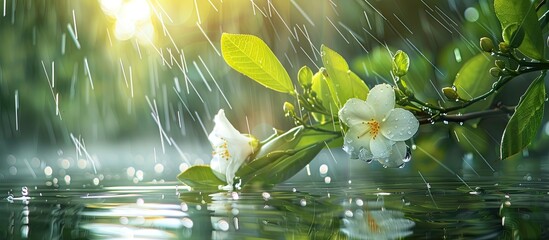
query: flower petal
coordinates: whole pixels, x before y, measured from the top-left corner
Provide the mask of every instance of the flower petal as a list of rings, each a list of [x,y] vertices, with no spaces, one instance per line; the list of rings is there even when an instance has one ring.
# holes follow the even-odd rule
[[[370,144],[370,150],[372,154],[374,159],[382,158],[388,158],[391,152],[391,148],[394,144],[395,142],[388,139],[382,135],[378,135],[377,137],[371,139]]]
[[[390,110],[394,108],[395,104],[395,94],[393,89],[391,85],[387,84],[379,84],[370,90],[366,102],[373,108],[377,120],[382,120],[388,114]]]
[[[408,148],[406,144],[402,141],[399,141],[394,144],[391,150],[391,152],[390,156],[386,158],[381,158],[377,160],[386,167],[393,168],[399,167],[407,161],[407,154]]]
[[[395,108],[390,111],[381,126],[381,133],[387,138],[393,141],[404,141],[409,139],[417,132],[419,125],[417,118],[409,111],[399,108]]]
[[[347,133],[344,138],[344,143],[343,150],[350,154],[352,159],[356,159],[367,160],[372,159],[371,153],[369,149],[371,137],[369,134],[364,134],[365,129],[358,129],[355,127],[351,127]]]
[[[223,109],[220,109],[214,118],[214,124],[215,122],[214,128],[211,133],[208,137],[211,142],[210,136],[215,133],[219,136],[228,136],[241,135],[239,131],[232,126],[232,125],[228,120],[226,117]]]
[[[218,154],[214,154],[210,163],[210,167],[215,176],[219,178],[220,180],[225,181],[226,181],[226,172],[227,166],[229,161],[223,158]]]
[[[350,98],[339,111],[339,117],[340,121],[350,127],[358,125],[361,125],[364,121],[368,121],[372,119],[375,115],[374,116],[374,111],[370,105],[363,100],[355,98]]]

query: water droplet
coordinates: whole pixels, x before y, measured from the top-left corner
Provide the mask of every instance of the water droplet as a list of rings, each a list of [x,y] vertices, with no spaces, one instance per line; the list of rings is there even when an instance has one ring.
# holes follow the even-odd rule
[[[300,205],[303,207],[305,207],[307,205],[307,201],[305,199],[301,199],[300,201]]]
[[[226,220],[222,219],[220,219],[217,223],[217,228],[223,231],[228,231],[230,226],[229,227],[229,223]]]
[[[44,170],[45,175],[48,177],[50,177],[52,175],[53,171],[53,169],[49,166],[47,166]]]
[[[350,210],[346,210],[344,214],[345,214],[345,216],[349,218],[353,217],[353,212]]]
[[[363,206],[364,203],[362,199],[356,199],[356,205],[359,206]]]
[[[94,178],[93,180],[93,184],[96,186],[99,185],[99,179],[98,178]]]
[[[322,164],[319,169],[320,174],[322,175],[327,174],[328,170],[328,166],[326,164]]]
[[[239,194],[237,192],[233,192],[232,191],[231,196],[233,200],[238,200],[239,198]]]
[[[154,167],[154,171],[159,174],[163,172],[164,170],[164,165],[160,164],[162,163],[157,163]]]
[[[327,184],[331,183],[331,177],[328,176],[324,178],[325,183]]]
[[[181,210],[184,212],[188,211],[188,205],[184,202],[183,201],[180,205]]]
[[[264,192],[262,193],[262,197],[263,197],[265,201],[269,200],[271,196],[270,193],[266,192]]]
[[[16,175],[17,173],[17,168],[14,166],[10,166],[9,171],[10,174],[12,175]]]

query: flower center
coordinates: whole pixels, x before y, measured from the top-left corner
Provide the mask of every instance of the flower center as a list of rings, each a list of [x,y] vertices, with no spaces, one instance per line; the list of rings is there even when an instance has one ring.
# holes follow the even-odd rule
[[[380,130],[380,125],[378,121],[372,119],[372,120],[367,122],[370,128],[370,134],[371,134],[373,139],[375,139],[377,136]]]
[[[223,142],[223,144],[216,146],[214,152],[213,150],[212,155],[220,154],[219,155],[220,157],[225,160],[228,161],[231,156],[229,152],[228,147],[227,140],[222,138]]]
[[[371,121],[366,121],[361,123],[367,125],[366,131],[357,137],[359,138],[363,136],[368,133],[371,135],[372,139],[375,139],[379,133],[380,131],[380,123],[377,121],[373,119],[369,120]]]

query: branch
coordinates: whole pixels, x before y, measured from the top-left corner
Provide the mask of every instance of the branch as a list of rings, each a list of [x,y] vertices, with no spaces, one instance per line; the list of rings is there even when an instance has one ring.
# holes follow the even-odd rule
[[[511,107],[505,106],[498,106],[492,109],[482,111],[474,112],[463,114],[439,115],[435,120],[429,117],[423,117],[417,120],[422,124],[431,124],[437,122],[453,122],[462,123],[466,121],[478,118],[485,117],[491,117],[501,115],[506,115],[514,113],[515,106]]]

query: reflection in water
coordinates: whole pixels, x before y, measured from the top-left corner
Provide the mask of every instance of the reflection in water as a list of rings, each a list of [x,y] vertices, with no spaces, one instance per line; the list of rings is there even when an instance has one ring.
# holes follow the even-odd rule
[[[301,183],[284,184],[271,189],[252,189],[239,192],[195,191],[176,186],[175,182],[150,184],[142,183],[133,186],[95,187],[89,184],[77,189],[78,181],[74,179],[70,189],[56,188],[52,186],[36,185],[14,188],[0,185],[6,195],[1,197],[0,208],[0,239],[128,239],[242,239],[246,238],[285,239],[390,239],[409,238],[413,239],[500,238],[521,236],[527,239],[547,239],[549,235],[547,182],[523,180],[524,173],[511,181],[468,181],[470,188],[457,181],[448,182],[432,177],[428,180],[432,185],[431,192],[436,206],[433,202],[420,177],[402,179],[403,183],[386,183],[354,178],[352,183],[333,182],[329,185],[305,185]]]
[[[396,239],[408,236],[412,234],[412,228],[415,224],[412,220],[406,219],[403,212],[385,209],[383,201],[370,202],[364,203],[361,199],[357,199],[356,204],[359,208],[353,210],[346,210],[344,214],[342,231],[348,236],[353,239]]]
[[[104,204],[90,205],[79,214],[84,217],[80,227],[89,232],[89,237],[98,239],[111,238],[153,239],[175,239],[189,237],[193,227],[193,222],[189,216],[180,205],[170,204],[146,203],[142,198],[138,198],[136,203],[128,204]]]
[[[197,206],[206,205],[210,215],[195,224],[211,226],[211,237],[215,239],[229,239],[261,236],[270,239],[276,239],[285,238],[328,239],[345,235],[350,238],[365,239],[394,239],[404,237],[412,234],[413,221],[405,218],[404,213],[399,211],[386,209],[381,198],[379,201],[365,202],[359,199],[351,205],[347,199],[333,198],[327,195],[324,196],[300,192],[278,191],[265,192],[219,192],[215,193],[195,192],[185,192],[180,194],[184,206],[198,204]]]

